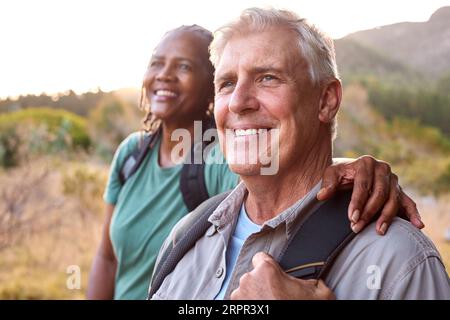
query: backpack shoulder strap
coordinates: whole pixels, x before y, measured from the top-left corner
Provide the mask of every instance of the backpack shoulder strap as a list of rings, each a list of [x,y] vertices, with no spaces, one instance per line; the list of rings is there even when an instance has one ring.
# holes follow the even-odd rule
[[[227,191],[227,192],[217,195],[204,202],[193,211],[187,215],[184,222],[177,230],[173,236],[173,240],[161,255],[159,262],[155,267],[148,296],[149,300],[156,293],[166,277],[166,276],[170,274],[178,263],[183,257],[205,233],[211,224],[208,220],[209,217],[223,200],[228,196],[231,191]]]
[[[202,156],[201,163],[196,163],[192,161],[183,165],[181,172],[180,181],[180,190],[182,194],[184,202],[189,212],[192,211],[203,202],[209,198],[209,196],[206,185],[204,171],[205,167],[205,163]],[[198,148],[205,145],[200,143],[192,147],[191,154],[198,152]],[[199,151],[202,152],[203,148]]]
[[[158,130],[155,134],[149,134],[145,136],[143,142],[136,147],[131,154],[128,155],[123,164],[120,171],[119,175],[119,179],[122,185],[128,180],[130,176],[134,174],[140,166],[148,153],[148,152],[153,146],[156,141],[159,134]]]
[[[185,158],[189,161],[183,165],[180,178],[180,190],[182,194],[184,202],[187,207],[189,212],[192,211],[203,202],[209,198],[209,196],[206,185],[204,172],[205,164],[203,157],[203,152],[206,146],[216,141],[210,141],[208,142],[202,141],[193,145],[189,155]],[[213,118],[211,118],[203,124],[203,132],[211,128],[215,128],[215,123]]]
[[[347,244],[353,239],[356,234],[351,230],[349,221],[347,217],[347,211],[351,198],[352,190],[346,191],[339,191],[335,196],[324,203],[306,220],[288,245],[280,261],[280,266],[289,274],[295,277],[305,279],[317,279],[325,277],[326,273],[338,255]]]

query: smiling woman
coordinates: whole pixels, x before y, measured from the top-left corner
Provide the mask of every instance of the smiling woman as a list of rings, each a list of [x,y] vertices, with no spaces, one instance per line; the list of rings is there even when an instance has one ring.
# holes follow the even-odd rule
[[[103,238],[93,264],[88,291],[88,299],[145,299],[151,275],[159,248],[176,222],[188,213],[190,204],[186,202],[185,195],[181,190],[183,165],[172,159],[172,152],[179,142],[171,139],[173,131],[184,128],[193,138],[194,134],[194,122],[200,121],[205,130],[213,124],[211,105],[213,98],[213,67],[209,61],[208,46],[212,39],[212,34],[205,29],[195,25],[181,27],[168,32],[155,49],[145,74],[142,88],[141,107],[147,110],[143,123],[145,130],[130,135],[119,147],[114,157],[104,198],[107,205],[106,219],[104,225]],[[201,188],[205,190],[206,198],[221,193],[234,187],[239,179],[230,171],[223,160],[222,164],[206,162],[198,174],[200,178],[194,181],[194,194]],[[154,137],[154,141],[139,167],[132,176],[122,183],[120,177],[121,170],[128,156],[141,144],[142,140],[150,136]]]
[[[206,30],[196,26],[191,26],[191,32],[181,29],[167,33],[159,45],[155,49],[145,75],[142,89],[142,97],[150,106],[145,121],[148,131],[154,131],[159,125],[160,120],[165,122],[164,130],[174,131],[172,127],[180,128],[191,127],[194,120],[206,121],[211,116],[210,112],[213,99],[212,75],[214,70],[209,60],[209,55],[204,45],[213,39]],[[171,128],[166,127],[170,123]]]

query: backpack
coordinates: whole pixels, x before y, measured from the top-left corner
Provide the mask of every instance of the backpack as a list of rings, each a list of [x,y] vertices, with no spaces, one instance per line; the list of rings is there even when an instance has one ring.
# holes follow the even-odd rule
[[[201,163],[198,164],[191,161],[191,163],[184,163],[181,171],[180,182],[180,190],[182,194],[184,202],[189,212],[195,209],[200,204],[209,198],[210,198],[206,187],[204,175],[204,170],[205,164],[202,156]],[[131,152],[125,160],[121,168],[119,175],[119,179],[122,185],[137,171],[148,153],[154,146],[161,134],[162,129],[158,129],[154,134],[147,134],[139,145]],[[192,161],[194,156],[194,150],[197,148],[202,147],[201,151],[208,145],[216,141],[208,142],[201,142],[192,146],[190,154],[188,156]],[[203,123],[203,131],[215,127],[214,119],[210,119],[207,123]]]
[[[347,216],[347,211],[351,198],[352,190],[338,192],[334,197],[326,201],[308,217],[287,245],[278,262],[284,271],[292,276],[302,279],[323,279],[326,275],[336,258],[342,250],[356,235],[351,229]],[[158,264],[155,269],[151,282],[148,298],[149,300],[156,293],[167,275],[171,273],[177,264],[183,257],[195,244],[198,239],[202,237],[211,224],[208,219],[221,202],[226,198],[231,190],[209,199],[188,215],[185,222],[177,231],[169,245],[162,254]]]

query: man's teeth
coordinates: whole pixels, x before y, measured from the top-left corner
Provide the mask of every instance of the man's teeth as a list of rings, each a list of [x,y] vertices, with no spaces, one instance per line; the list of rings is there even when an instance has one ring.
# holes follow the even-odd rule
[[[251,135],[262,134],[263,132],[267,132],[267,129],[236,129],[235,131],[235,135],[238,136],[246,136]]]
[[[175,97],[176,95],[177,94],[171,91],[165,90],[157,90],[156,93],[157,96],[164,96]]]

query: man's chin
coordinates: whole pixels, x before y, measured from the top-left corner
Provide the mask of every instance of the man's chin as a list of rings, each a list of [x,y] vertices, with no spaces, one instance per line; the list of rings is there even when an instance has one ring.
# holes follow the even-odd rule
[[[252,176],[261,175],[261,167],[263,167],[259,164],[229,164],[230,169],[232,172],[241,176]]]

